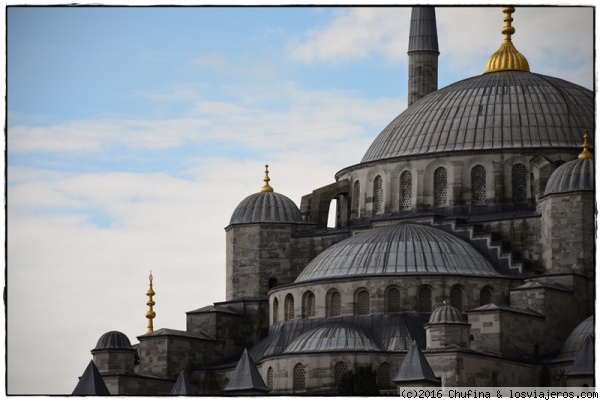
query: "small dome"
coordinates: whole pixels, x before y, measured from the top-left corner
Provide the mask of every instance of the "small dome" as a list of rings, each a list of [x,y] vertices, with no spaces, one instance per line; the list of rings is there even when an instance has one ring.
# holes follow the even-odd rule
[[[449,305],[445,304],[440,307],[436,308],[431,315],[428,324],[440,324],[444,323],[453,324],[464,324],[465,322],[462,315],[458,309]]]
[[[566,339],[556,360],[556,361],[571,360],[575,359],[585,340],[588,336],[594,334],[594,316],[592,315],[580,323],[571,333]]]
[[[327,324],[304,333],[287,346],[283,353],[325,352],[323,351],[378,351],[380,350],[366,330],[354,324],[341,322]]]
[[[281,194],[273,192],[259,192],[246,197],[236,208],[233,213],[230,220],[230,225],[234,224],[257,223],[298,223],[303,222],[302,216],[298,207],[291,199]]]
[[[427,226],[405,223],[387,226],[372,229],[366,232],[357,234],[328,248],[312,260],[299,275],[295,282],[297,283],[322,279],[343,278],[354,276],[447,274],[477,276],[501,276],[488,261],[469,244],[461,239],[439,229]]]
[[[594,160],[589,158],[581,158],[579,159],[570,161],[560,166],[553,172],[548,181],[544,194],[545,195],[574,191],[593,191],[595,186],[594,177]]]
[[[94,350],[117,349],[123,349],[134,350],[128,338],[124,333],[117,331],[111,331],[102,335],[98,341]]]

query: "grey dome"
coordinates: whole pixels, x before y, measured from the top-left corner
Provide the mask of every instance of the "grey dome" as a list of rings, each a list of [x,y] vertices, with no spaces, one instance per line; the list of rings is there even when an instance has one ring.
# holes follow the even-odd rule
[[[594,159],[579,159],[570,161],[558,167],[552,174],[549,179],[545,190],[544,195],[573,191],[577,191],[586,190],[593,191],[595,186],[594,177]]]
[[[380,350],[366,330],[359,326],[349,323],[341,322],[327,324],[308,331],[301,335],[286,347],[283,353],[321,352],[326,351],[378,351]]]
[[[124,349],[133,350],[130,342],[128,338],[124,333],[117,331],[109,331],[101,336],[98,341],[94,350],[119,349]]]
[[[298,207],[291,199],[281,194],[273,192],[260,192],[251,195],[242,200],[233,213],[230,220],[230,224],[257,223],[296,223],[303,222],[302,216]]]
[[[551,149],[568,148],[579,149],[581,145],[581,133],[587,128],[593,138],[595,104],[593,92],[585,88],[561,79],[528,72],[512,71],[504,71],[485,74],[463,80],[434,92],[416,102],[392,121],[376,138],[362,159],[362,163],[403,156],[421,155],[451,151],[475,150],[528,149]]]
[[[439,324],[443,323],[454,324],[464,324],[465,322],[462,315],[458,309],[449,305],[445,304],[440,307],[436,308],[432,313],[429,320],[428,324]]]
[[[469,244],[455,236],[435,228],[413,224],[406,223],[376,228],[366,232],[357,234],[328,248],[309,263],[296,279],[295,283],[332,278],[341,278],[355,276],[378,275],[446,274],[480,276],[501,276],[491,264]]]
[[[570,334],[565,341],[557,358],[556,361],[571,360],[575,359],[585,340],[589,336],[594,334],[594,316],[592,315],[580,323]]]

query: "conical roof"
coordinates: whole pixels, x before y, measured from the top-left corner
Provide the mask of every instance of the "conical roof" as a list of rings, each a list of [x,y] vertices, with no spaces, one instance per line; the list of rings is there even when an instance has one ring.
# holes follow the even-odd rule
[[[170,393],[172,395],[192,395],[194,394],[188,379],[184,371],[182,370],[173,388]]]
[[[96,396],[111,395],[105,384],[97,368],[92,360],[88,365],[85,370],[74,390],[71,395],[91,395]]]
[[[230,380],[224,389],[225,392],[242,391],[261,391],[268,392],[268,389],[265,384],[253,361],[249,355],[246,348],[237,364],[232,376]]]
[[[399,371],[393,381],[397,383],[406,382],[410,382],[427,381],[439,384],[440,380],[436,377],[425,357],[417,345],[415,340],[411,346],[403,361]]]
[[[595,362],[594,341],[594,334],[587,336],[581,348],[578,353],[577,357],[567,375],[571,376],[580,375],[593,375],[595,371],[595,367],[594,360]]]

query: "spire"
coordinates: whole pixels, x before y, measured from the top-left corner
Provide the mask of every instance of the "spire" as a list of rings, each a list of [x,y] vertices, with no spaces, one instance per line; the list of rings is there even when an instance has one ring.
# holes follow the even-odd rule
[[[439,55],[436,20],[435,8],[431,6],[426,6],[422,7],[413,7],[411,13],[408,53],[409,57],[409,83],[408,104],[409,106],[426,95],[437,90],[438,80],[438,59]]]
[[[272,192],[274,191],[272,187],[269,184],[270,179],[268,175],[269,171],[268,170],[268,165],[265,165],[265,176],[263,179],[264,183],[265,182],[264,186],[259,190],[262,192]]]
[[[146,334],[153,332],[153,320],[157,314],[153,311],[153,307],[156,303],[152,300],[155,293],[153,289],[152,282],[153,278],[152,273],[150,270],[149,281],[149,288],[146,294],[149,298],[148,302],[146,304],[150,307],[146,313],[146,317],[148,320],[148,322]]]
[[[580,154],[579,153],[578,159],[592,159],[593,155],[589,150],[590,145],[589,144],[589,134],[587,130],[585,130],[583,138],[584,138],[584,142],[582,146],[583,150]]]
[[[521,71],[530,72],[529,65],[526,59],[514,46],[510,37],[515,33],[515,28],[510,24],[513,20],[512,15],[515,11],[515,7],[504,7],[503,9],[505,26],[502,28],[501,32],[504,36],[504,41],[496,52],[488,59],[485,70],[486,73],[501,71]]]
[[[229,382],[224,389],[225,392],[268,392],[268,389],[265,384],[252,359],[248,353],[246,348],[238,362]]]
[[[73,395],[92,395],[96,396],[105,395],[111,395],[105,384],[102,377],[95,364],[93,361],[90,361],[83,374],[80,378],[72,394]]]
[[[182,370],[175,384],[170,393],[170,395],[194,395],[193,391],[189,381],[184,371]]]
[[[405,382],[428,382],[439,385],[440,381],[435,375],[428,362],[416,343],[414,339],[404,359],[396,376],[392,381],[398,384]]]

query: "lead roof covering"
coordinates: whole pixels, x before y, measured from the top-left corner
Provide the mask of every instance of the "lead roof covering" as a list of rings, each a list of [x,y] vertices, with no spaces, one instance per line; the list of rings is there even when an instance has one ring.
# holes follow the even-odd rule
[[[376,138],[363,157],[362,163],[397,157],[455,151],[479,150],[580,148],[582,134],[586,128],[593,139],[595,105],[593,91],[561,79],[528,72],[514,71],[501,71],[465,79],[434,92],[420,99],[394,119]]]
[[[469,244],[457,237],[438,229],[421,225],[404,223],[400,224],[376,228],[363,233],[359,233],[328,248],[312,260],[298,276],[295,283],[334,278],[370,276],[375,275],[402,275],[447,274],[478,276],[501,276],[488,261]]]
[[[584,190],[589,191],[593,191],[595,187],[594,174],[594,159],[576,159],[568,162],[558,167],[551,175],[545,189],[544,195],[573,191],[579,191]]]
[[[257,223],[298,223],[303,222],[301,213],[297,205],[289,198],[279,193],[271,192],[260,192],[251,195],[242,200],[236,208],[233,213],[230,220],[230,224]]]

